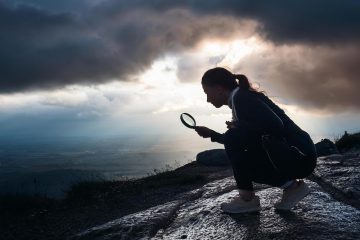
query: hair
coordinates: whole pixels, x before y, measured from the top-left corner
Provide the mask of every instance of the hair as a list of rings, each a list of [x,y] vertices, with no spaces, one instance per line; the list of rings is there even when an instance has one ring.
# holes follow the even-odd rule
[[[253,91],[257,92],[257,89],[253,88],[250,83],[248,79],[245,75],[241,74],[234,74],[227,70],[227,69],[220,67],[216,67],[206,71],[203,76],[202,79],[201,83],[210,86],[220,85],[230,90],[236,89],[234,88],[238,87],[244,90]]]

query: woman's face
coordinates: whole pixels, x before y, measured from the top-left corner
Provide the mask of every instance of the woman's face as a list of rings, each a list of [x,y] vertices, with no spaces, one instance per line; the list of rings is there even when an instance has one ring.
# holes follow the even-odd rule
[[[212,104],[217,108],[219,108],[225,104],[224,101],[224,91],[223,87],[215,85],[216,86],[209,86],[205,84],[202,84],[203,89],[204,91],[207,96],[207,102],[211,103]]]

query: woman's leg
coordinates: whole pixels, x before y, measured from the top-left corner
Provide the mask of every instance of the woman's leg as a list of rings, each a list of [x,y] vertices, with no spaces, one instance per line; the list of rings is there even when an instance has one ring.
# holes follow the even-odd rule
[[[245,149],[245,136],[237,129],[229,129],[225,134],[225,150],[230,161],[232,166],[234,176],[238,189],[242,191],[246,195],[253,195],[253,190],[252,177],[249,170],[251,169],[250,163],[247,158],[244,157],[244,152],[248,150]]]
[[[315,147],[310,137],[306,132],[302,131],[297,134],[290,139],[286,139],[273,136],[262,136],[262,143],[267,152],[268,158],[273,166],[274,165],[278,172],[285,176],[289,178],[302,178],[306,177],[311,174],[315,167],[317,158],[316,154]]]
[[[296,174],[303,174],[308,171],[309,167],[306,162],[299,162],[299,159],[292,159],[292,149],[285,143],[278,146],[274,145],[274,149],[278,151],[278,156],[271,161],[267,152],[262,145],[261,136],[255,136],[238,129],[231,129],[225,133],[225,149],[233,167],[234,175],[240,194],[246,196],[245,200],[249,201],[249,204],[237,201],[227,203],[223,209],[230,209],[229,212],[240,209],[242,211],[247,209],[258,209],[258,198],[254,195],[252,181],[256,182],[284,188],[283,196],[281,201],[274,206],[278,209],[285,210],[289,210],[311,191],[303,181],[296,181]],[[311,169],[313,164],[309,164]],[[295,169],[300,166],[300,170]],[[288,187],[285,189],[285,184]],[[274,161],[276,166],[274,166]]]
[[[303,131],[291,139],[280,139],[272,136],[268,136],[267,139],[263,137],[264,148],[268,152],[269,158],[273,164],[277,166],[277,171],[286,176],[293,178],[303,178],[307,176],[312,172],[316,165],[316,153],[315,148],[311,139],[307,133]],[[275,204],[275,208],[279,210],[289,210],[293,207],[311,191],[305,182],[301,180],[300,181],[296,180],[291,183],[288,187],[283,189],[283,195],[281,200]]]
[[[221,204],[221,208],[224,212],[231,213],[239,213],[259,211],[261,209],[259,197],[254,194],[252,181],[256,181],[256,172],[258,159],[252,152],[251,136],[244,131],[240,131],[237,129],[231,129],[225,133],[225,150],[231,162],[236,182],[239,189],[239,196],[236,197],[229,202],[223,203]],[[265,178],[265,182],[269,183],[271,182],[270,178]],[[259,140],[257,144],[259,145]]]
[[[242,191],[244,195],[253,195],[253,181],[279,187],[292,179],[285,177],[275,170],[268,158],[268,157],[261,144],[261,136],[254,135],[241,129],[230,129],[225,134],[225,148],[227,155],[231,162],[235,178],[238,188]]]

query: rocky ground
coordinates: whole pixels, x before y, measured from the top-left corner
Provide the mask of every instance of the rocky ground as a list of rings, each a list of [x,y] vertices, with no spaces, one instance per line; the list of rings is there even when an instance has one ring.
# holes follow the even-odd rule
[[[360,151],[353,152],[349,152],[344,154],[335,154],[318,158],[318,165],[315,170],[311,179],[318,182],[322,187],[332,194],[337,200],[345,202],[348,204],[353,206],[358,209],[360,208]]]
[[[91,227],[134,213],[181,198],[183,193],[196,189],[209,182],[231,176],[232,170],[227,166],[205,166],[192,161],[191,163],[172,171],[165,171],[142,179],[121,181],[105,182],[94,182],[84,183],[77,186],[69,193],[66,199],[60,200],[49,199],[40,197],[14,196],[0,196],[0,239],[3,240],[57,240],[66,239],[74,235]]]
[[[196,162],[190,163],[178,169],[134,181],[94,183],[83,186],[66,200],[41,206],[33,211],[19,214],[19,211],[7,210],[1,205],[0,224],[0,239],[146,239],[311,239],[360,239],[360,184],[360,152],[337,154],[318,158],[318,165],[313,175],[306,180],[313,191],[291,212],[276,212],[273,207],[274,203],[281,198],[281,190],[263,185],[256,185],[256,190],[261,199],[262,211],[257,214],[236,214],[230,215],[222,213],[219,207],[220,203],[227,201],[236,195],[236,189],[230,166],[205,166]],[[221,157],[224,153],[218,150],[209,153],[207,156]]]
[[[219,208],[219,204],[236,196],[235,183],[232,177],[227,177],[210,182],[201,187],[183,194],[175,200],[135,213],[128,215],[89,229],[73,236],[73,239],[325,239],[360,239],[359,181],[360,159],[360,152],[355,152],[342,155],[337,154],[319,158],[319,163],[313,175],[305,181],[310,185],[312,192],[297,205],[293,211],[287,212],[278,212],[274,210],[273,205],[281,196],[281,190],[257,184],[257,193],[261,199],[262,211],[256,214],[223,214]]]

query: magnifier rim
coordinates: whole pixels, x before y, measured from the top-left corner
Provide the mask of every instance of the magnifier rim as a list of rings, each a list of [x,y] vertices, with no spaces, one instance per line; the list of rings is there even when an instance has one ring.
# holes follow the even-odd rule
[[[196,126],[196,122],[194,118],[195,117],[193,117],[188,113],[182,113],[180,116],[180,118],[182,122],[185,126],[189,128],[193,128],[193,130]],[[194,126],[190,125],[185,121],[183,117],[185,115],[191,118],[193,121],[195,125]]]

